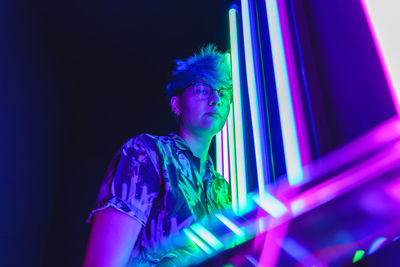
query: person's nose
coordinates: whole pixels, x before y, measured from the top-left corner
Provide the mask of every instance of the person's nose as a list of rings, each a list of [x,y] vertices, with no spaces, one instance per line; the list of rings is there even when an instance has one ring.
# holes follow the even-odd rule
[[[220,98],[217,90],[213,90],[210,95],[209,98],[209,105],[220,105],[221,103],[221,98]]]

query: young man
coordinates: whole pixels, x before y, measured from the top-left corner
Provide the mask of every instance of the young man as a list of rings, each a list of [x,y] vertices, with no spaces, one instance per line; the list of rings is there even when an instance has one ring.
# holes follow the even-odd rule
[[[193,254],[193,250],[185,244],[181,244],[180,240],[169,238],[174,234],[187,227],[197,220],[211,215],[222,208],[230,207],[230,193],[229,186],[220,174],[215,171],[208,152],[212,139],[223,127],[229,113],[232,100],[232,83],[229,63],[225,55],[217,51],[213,45],[207,45],[196,54],[184,60],[176,60],[176,67],[166,91],[170,102],[171,109],[179,123],[178,134],[172,133],[168,136],[153,136],[145,134],[134,137],[124,144],[111,162],[98,196],[97,207],[88,218],[92,225],[84,263],[84,267],[115,266],[164,266],[185,265],[187,256]]]

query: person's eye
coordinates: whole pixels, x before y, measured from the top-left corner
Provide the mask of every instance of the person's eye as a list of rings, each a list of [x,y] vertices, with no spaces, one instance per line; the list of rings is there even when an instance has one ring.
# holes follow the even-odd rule
[[[201,96],[208,96],[210,91],[210,88],[204,85],[197,85],[196,88],[196,94],[200,95]]]
[[[219,93],[219,97],[223,98],[221,99],[227,99],[225,100],[229,99],[229,93],[225,90],[220,90]]]

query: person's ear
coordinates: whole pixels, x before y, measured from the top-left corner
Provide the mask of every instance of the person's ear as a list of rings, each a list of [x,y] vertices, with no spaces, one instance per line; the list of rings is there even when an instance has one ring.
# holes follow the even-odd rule
[[[175,96],[173,96],[170,101],[170,104],[172,112],[177,116],[181,115],[180,114],[179,101],[180,101],[179,97]]]

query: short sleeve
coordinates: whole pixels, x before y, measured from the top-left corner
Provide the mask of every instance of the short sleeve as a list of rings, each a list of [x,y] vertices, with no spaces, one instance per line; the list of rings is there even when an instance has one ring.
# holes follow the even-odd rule
[[[89,221],[93,213],[106,208],[112,206],[120,211],[137,220],[144,226],[146,225],[154,200],[158,195],[160,191],[160,178],[156,166],[154,165],[155,159],[151,159],[151,154],[153,157],[155,153],[149,153],[148,148],[145,143],[138,141],[136,137],[126,143],[120,151],[119,160],[113,173],[113,176],[108,179],[106,178],[100,190],[98,200],[98,208],[94,210],[89,218]]]

